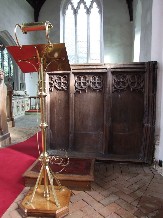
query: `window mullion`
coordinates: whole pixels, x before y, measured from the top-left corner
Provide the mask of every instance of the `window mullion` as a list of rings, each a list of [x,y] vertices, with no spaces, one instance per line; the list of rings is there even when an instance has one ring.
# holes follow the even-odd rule
[[[103,27],[102,22],[103,24],[102,14],[100,14],[100,24],[101,22],[100,29],[100,62],[103,62],[104,61],[103,52]]]
[[[87,63],[89,63],[90,57],[90,18],[89,20],[90,16],[90,13],[87,13],[87,28],[88,26],[87,31]]]
[[[75,59],[78,64],[78,57],[77,44],[77,12],[74,13],[75,21]]]
[[[4,49],[2,52],[2,68],[4,71]]]
[[[0,49],[0,68],[2,68],[2,51]]]
[[[65,15],[64,13],[63,20],[63,37],[62,35],[63,39],[63,42],[65,42]]]
[[[11,59],[8,55],[8,76],[11,77],[11,65],[10,62],[11,64]]]

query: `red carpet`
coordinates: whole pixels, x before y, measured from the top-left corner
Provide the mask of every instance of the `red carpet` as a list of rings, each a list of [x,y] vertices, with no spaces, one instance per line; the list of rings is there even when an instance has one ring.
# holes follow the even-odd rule
[[[36,159],[39,155],[37,143],[37,134],[25,141],[5,148],[1,148],[0,151],[0,218],[3,214],[8,208],[23,189],[24,187],[24,182],[22,176],[22,175],[27,169]],[[39,140],[39,144],[41,140],[41,135],[39,132],[38,136]]]

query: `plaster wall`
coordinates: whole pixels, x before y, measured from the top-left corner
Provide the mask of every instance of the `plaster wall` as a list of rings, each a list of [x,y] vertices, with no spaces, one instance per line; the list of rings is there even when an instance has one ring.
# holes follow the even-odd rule
[[[161,111],[163,111],[163,97],[162,93],[163,75],[162,77],[163,71],[163,22],[162,24],[163,16],[163,1],[161,0],[154,0],[153,2],[152,15],[152,22],[151,47],[151,60],[155,61],[156,60],[158,61],[157,80],[157,88],[156,107],[156,131],[155,129],[156,135],[156,144],[155,159],[158,160],[163,160],[163,114],[161,114]]]
[[[140,45],[140,56],[139,60],[140,62],[145,61],[150,61],[151,59],[151,44],[152,26],[152,6],[153,0],[141,0],[142,11],[141,22],[141,28]]]
[[[34,12],[33,8],[31,7],[27,1],[23,0],[0,0],[0,21],[1,19],[0,26],[0,36],[5,39],[5,40],[7,44],[5,45],[16,45],[16,40],[14,32],[15,25],[24,23],[33,22]],[[32,81],[31,78],[28,74],[24,75],[18,67],[18,71],[19,79],[16,85],[16,89],[20,90],[20,83],[23,79],[25,76],[26,87],[28,95],[29,94],[36,95],[37,91],[37,86],[35,85],[37,82],[37,78],[38,77],[34,76]],[[29,44],[33,44],[35,36],[34,33],[22,34],[21,30],[17,27],[17,34],[19,41],[21,45]],[[9,41],[8,36],[11,37]]]
[[[0,26],[0,31],[8,31],[9,33],[13,38],[15,41],[14,29],[16,24],[21,24],[27,22],[33,22],[33,12],[34,14],[32,7],[26,2],[28,1],[16,0],[0,0],[0,21],[1,19]],[[18,36],[20,40],[20,44],[30,44],[33,40],[33,38],[29,35],[31,34],[22,34],[20,30],[20,33],[18,30]]]
[[[27,93],[29,96],[37,96],[38,92],[38,73],[36,72],[32,73],[29,73],[25,74],[26,87]]]
[[[103,0],[103,23],[104,45],[104,62],[113,63],[127,63],[132,61],[132,50],[133,42],[132,29],[133,25],[130,21],[128,9],[126,2],[126,0]]]
[[[42,7],[40,12],[39,15],[39,21],[41,22],[50,21],[53,26],[53,27],[50,32],[50,39],[52,43],[60,43],[60,10],[61,0],[57,0],[53,1],[49,0],[46,0]],[[45,43],[47,42],[44,34],[38,32],[37,35],[37,42],[40,43]]]
[[[158,63],[157,76],[157,83],[156,104],[156,112],[155,135],[155,159],[158,160],[163,160],[163,116],[161,115],[161,111],[163,111],[163,99],[162,90],[163,78],[162,74],[163,68],[163,43],[162,39],[163,35],[163,26],[162,22],[163,16],[163,1],[161,0],[135,0],[134,3],[134,18],[138,17],[140,11],[136,11],[138,4],[141,5],[142,14],[141,15],[141,21],[139,20],[134,19],[134,33],[136,34],[137,29],[139,29],[140,33],[140,54],[139,61],[157,61]]]
[[[141,30],[142,14],[142,7],[141,0],[134,0],[133,3],[133,44],[134,42],[133,47],[133,61],[135,62],[139,62],[140,56],[140,44]]]

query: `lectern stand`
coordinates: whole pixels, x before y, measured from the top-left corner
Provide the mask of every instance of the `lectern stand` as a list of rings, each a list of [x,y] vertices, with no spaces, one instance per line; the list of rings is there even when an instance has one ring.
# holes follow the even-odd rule
[[[39,80],[38,86],[39,88],[39,92],[41,116],[41,121],[40,125],[42,137],[42,152],[39,158],[42,166],[35,185],[33,189],[32,187],[23,200],[20,204],[20,207],[27,216],[45,216],[62,217],[68,213],[68,207],[70,199],[71,191],[65,187],[63,187],[54,175],[52,171],[49,166],[50,157],[47,152],[46,145],[46,130],[47,126],[46,119],[46,87],[45,82],[46,72],[57,71],[65,71],[70,70],[70,67],[65,46],[64,43],[56,44],[52,44],[48,38],[48,44],[24,45],[20,46],[18,42],[17,35],[16,37],[18,46],[8,46],[7,48],[10,53],[13,57],[20,68],[24,73],[38,72]],[[40,23],[18,25],[23,32],[38,30],[46,30],[46,36],[48,36],[48,30],[53,26],[48,22]],[[59,186],[54,186],[53,183],[54,179]]]

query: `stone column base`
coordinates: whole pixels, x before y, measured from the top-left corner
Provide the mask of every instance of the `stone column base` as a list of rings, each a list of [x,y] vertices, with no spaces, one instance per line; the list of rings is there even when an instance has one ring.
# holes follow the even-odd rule
[[[0,147],[5,147],[11,144],[11,140],[10,133],[7,133],[3,135],[0,135]]]
[[[8,124],[9,129],[10,128],[15,127],[15,121],[13,120],[11,120],[7,122]]]

